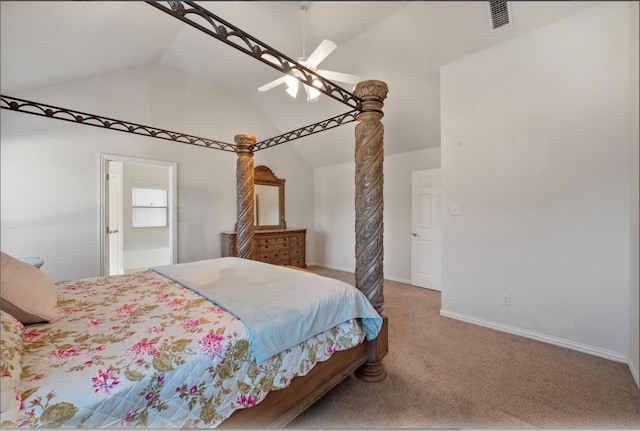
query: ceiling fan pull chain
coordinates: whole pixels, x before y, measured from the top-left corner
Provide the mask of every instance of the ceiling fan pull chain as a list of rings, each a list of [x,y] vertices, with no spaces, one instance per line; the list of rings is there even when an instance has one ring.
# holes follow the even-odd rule
[[[300,6],[302,10],[302,57],[306,59],[306,17],[308,6],[308,2],[300,2]]]

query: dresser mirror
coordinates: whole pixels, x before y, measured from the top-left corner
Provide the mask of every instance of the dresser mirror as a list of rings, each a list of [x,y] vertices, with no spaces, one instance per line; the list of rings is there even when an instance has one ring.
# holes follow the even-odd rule
[[[266,166],[262,165],[254,168],[254,221],[255,229],[263,230],[270,229],[286,229],[285,212],[285,196],[284,187],[285,179],[281,179],[275,176],[272,170]]]

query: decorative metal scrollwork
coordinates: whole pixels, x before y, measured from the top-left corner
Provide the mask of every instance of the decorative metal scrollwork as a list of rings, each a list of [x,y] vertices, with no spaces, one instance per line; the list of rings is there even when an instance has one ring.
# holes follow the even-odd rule
[[[175,1],[169,1],[170,7],[164,6],[162,2],[146,1],[150,5],[171,15],[213,37],[247,54],[287,75],[291,75],[301,82],[316,89],[322,93],[344,104],[357,109],[361,100],[355,95],[326,79],[314,71],[304,66],[231,24],[225,21],[192,1],[179,2]],[[209,24],[210,29],[191,19],[194,15],[203,19]],[[176,11],[175,3],[180,3],[181,11]]]
[[[326,130],[330,129],[355,121],[359,111],[354,110],[326,120],[291,131],[257,143],[254,148],[254,152],[260,150],[275,146],[284,143]]]
[[[3,95],[0,95],[0,108],[46,117],[129,133],[214,149],[238,153],[238,145],[215,140],[138,124],[91,114]],[[268,139],[255,144],[253,151],[265,149],[345,124],[356,121],[357,109],[301,128]]]
[[[185,12],[184,6],[182,5],[181,1],[175,1],[169,0],[168,3],[169,3],[172,10],[176,13],[180,15],[184,16]]]
[[[191,1],[167,1],[169,7],[159,4],[162,2],[146,1],[151,5],[175,17],[188,24],[286,74],[290,74],[309,86],[316,80],[321,84],[314,85],[319,91],[355,109],[346,113],[279,135],[255,144],[254,152],[356,121],[356,115],[362,111],[363,99],[343,89],[307,68]],[[0,108],[22,112],[114,130],[231,152],[238,152],[238,145],[214,140],[109,118],[2,95]],[[208,29],[193,21],[187,15],[196,15],[209,23],[212,29]]]
[[[7,109],[67,121],[124,132],[147,136],[156,138],[204,147],[233,152],[237,151],[236,145],[214,140],[152,127],[81,112],[3,95],[0,95],[0,108]]]

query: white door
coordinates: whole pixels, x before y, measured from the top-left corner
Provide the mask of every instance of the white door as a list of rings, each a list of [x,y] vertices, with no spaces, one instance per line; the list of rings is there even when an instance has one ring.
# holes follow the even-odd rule
[[[108,173],[106,185],[108,197],[107,204],[107,211],[108,217],[106,230],[109,260],[109,270],[108,275],[124,274],[123,263],[123,192],[122,179],[123,163],[112,161],[108,161]]]
[[[417,286],[441,291],[441,231],[440,227],[441,217],[441,173],[439,168],[412,172],[412,245],[411,284]]]

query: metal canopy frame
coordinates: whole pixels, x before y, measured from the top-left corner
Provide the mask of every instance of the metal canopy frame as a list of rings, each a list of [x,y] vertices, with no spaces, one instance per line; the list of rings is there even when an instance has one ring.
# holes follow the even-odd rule
[[[150,5],[174,17],[224,43],[285,74],[292,76],[304,84],[311,86],[320,92],[352,108],[349,112],[258,142],[252,147],[254,152],[275,146],[355,121],[358,113],[362,111],[362,100],[353,94],[240,29],[215,15],[206,9],[192,1],[174,1],[168,0],[167,5],[154,1],[145,1]],[[239,152],[238,145],[216,140],[129,122],[54,106],[0,94],[0,108],[6,109],[98,127],[214,149],[233,152]],[[207,28],[191,18],[201,18],[212,27]]]
[[[0,95],[0,107],[2,108],[81,124],[141,135],[209,148],[232,152],[236,152],[236,145],[228,143],[181,133],[138,124],[68,109],[3,95]]]

